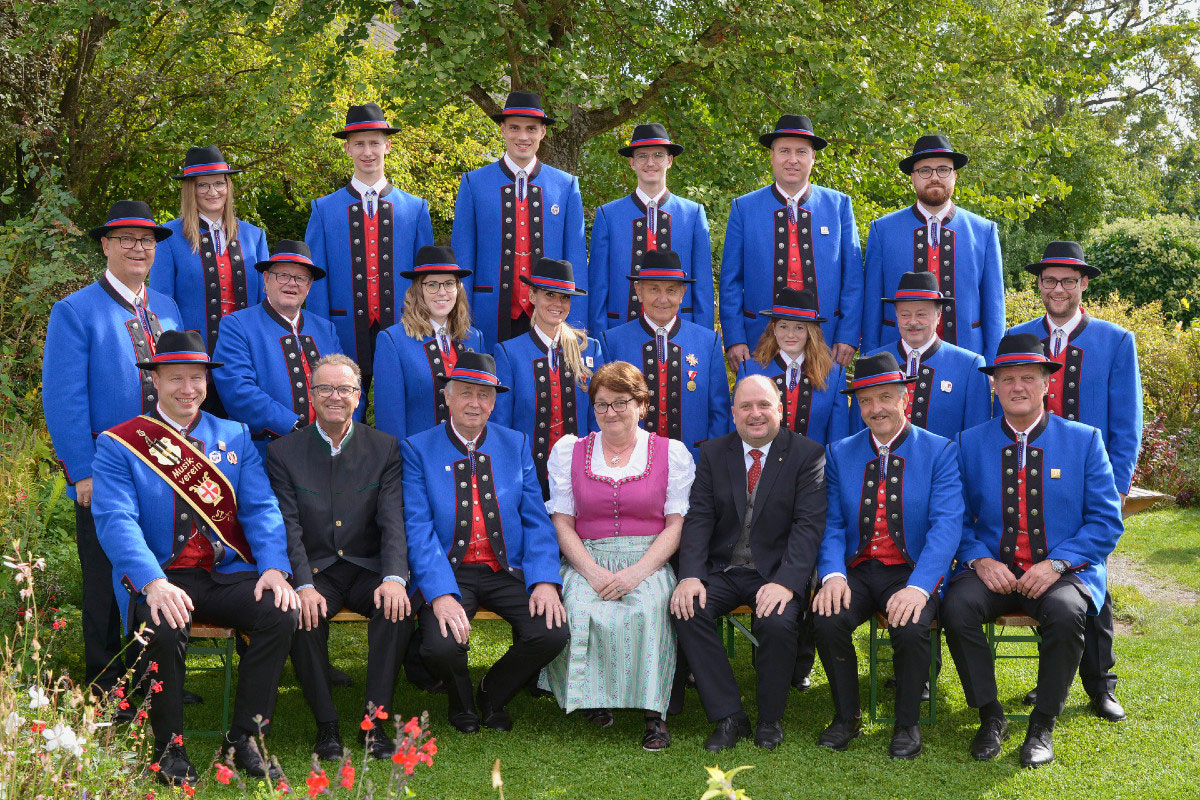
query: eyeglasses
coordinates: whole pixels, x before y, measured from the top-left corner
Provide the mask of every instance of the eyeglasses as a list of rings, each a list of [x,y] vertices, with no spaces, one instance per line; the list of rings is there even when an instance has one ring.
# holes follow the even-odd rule
[[[632,401],[631,399],[624,399],[611,402],[596,402],[593,406],[596,413],[600,415],[606,414],[610,408],[619,414],[625,412]]]
[[[279,284],[285,286],[293,283],[299,287],[307,286],[312,280],[311,276],[293,274],[270,271],[268,274],[272,275]]]
[[[633,157],[635,163],[644,164],[648,162],[661,163],[667,159],[668,154],[663,152],[645,153],[647,152],[638,152]]]
[[[335,386],[324,384],[314,386],[312,390],[314,395],[319,398],[326,399],[332,396],[336,392],[340,398],[349,398],[360,391],[359,387],[347,385]]]
[[[914,169],[913,172],[924,179],[929,179],[935,172],[938,177],[945,178],[949,177],[954,171],[953,167],[943,165],[935,168],[929,166],[925,166]]]
[[[425,293],[435,295],[443,291],[449,293],[454,291],[458,283],[457,279],[440,282],[432,281],[426,281],[421,284]]]
[[[113,236],[105,237],[112,241],[116,241],[123,250],[132,250],[136,244],[140,244],[143,250],[148,251],[152,251],[156,249],[157,240],[153,237],[136,237],[128,235],[122,235],[113,237]]]
[[[195,188],[198,193],[203,194],[215,193],[219,194],[225,192],[228,187],[228,182],[224,179],[220,181],[195,183]]]
[[[1047,276],[1039,276],[1038,282],[1043,289],[1052,290],[1060,286],[1067,290],[1073,290],[1079,286],[1081,282],[1081,278],[1077,277],[1070,277],[1061,279],[1057,279]]]

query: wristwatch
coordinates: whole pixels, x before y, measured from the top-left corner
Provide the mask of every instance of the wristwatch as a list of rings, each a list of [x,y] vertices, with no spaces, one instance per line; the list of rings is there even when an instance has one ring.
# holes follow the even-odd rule
[[[1065,573],[1069,567],[1069,561],[1058,559],[1051,559],[1050,562],[1052,567],[1056,573],[1061,574]]]

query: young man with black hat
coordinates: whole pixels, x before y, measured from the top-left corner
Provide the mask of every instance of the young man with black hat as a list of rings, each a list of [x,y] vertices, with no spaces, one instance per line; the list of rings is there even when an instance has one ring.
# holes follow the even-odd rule
[[[888,345],[899,338],[897,322],[882,298],[892,297],[904,272],[932,273],[942,294],[955,302],[947,306],[936,332],[945,343],[953,344],[991,359],[1005,326],[1005,294],[997,223],[957,207],[952,200],[958,171],[968,163],[968,155],[954,151],[945,135],[932,134],[919,137],[911,155],[900,161],[900,171],[910,176],[916,199],[915,205],[885,215],[871,223],[866,250],[864,305],[862,315],[862,336],[864,353]]]
[[[1066,368],[1052,376],[1046,407],[1049,413],[1097,427],[1101,431],[1122,505],[1130,490],[1140,448],[1143,425],[1143,397],[1134,334],[1113,323],[1093,318],[1082,307],[1082,294],[1100,270],[1086,262],[1082,247],[1077,242],[1050,242],[1041,261],[1025,268],[1038,277],[1037,284],[1047,314],[1012,328],[1012,333],[1031,333],[1039,338],[1052,360]],[[1114,722],[1125,719],[1125,711],[1115,696],[1117,677],[1112,671],[1115,664],[1111,594],[1106,591],[1099,615],[1088,618],[1079,676],[1091,700],[1090,707],[1099,717]]]
[[[774,183],[733,200],[725,240],[720,278],[721,326],[728,358],[734,369],[750,356],[750,346],[758,341],[768,321],[757,310],[770,307],[776,294],[785,287],[811,290],[817,297],[819,314],[827,320],[821,330],[838,364],[849,366],[859,345],[863,294],[863,263],[851,199],[846,194],[809,183],[816,153],[829,143],[815,134],[808,116],[782,115],[773,130],[758,137],[761,144],[770,151]]]
[[[817,567],[821,587],[814,599],[814,627],[818,651],[830,682],[835,711],[834,720],[819,737],[819,745],[843,751],[861,731],[857,659],[852,638],[854,630],[877,613],[886,613],[897,679],[895,724],[888,755],[901,759],[914,759],[923,752],[919,721],[923,687],[929,678],[931,627],[962,534],[963,506],[957,447],[952,441],[910,423],[906,414],[913,377],[904,374],[890,351],[858,359],[850,389],[868,429],[828,445],[825,466],[828,507]]]
[[[1052,376],[1064,366],[1046,356],[1041,339],[1030,333],[1005,335],[992,364],[981,369],[991,376],[1003,415],[964,432],[957,437],[966,508],[956,574],[952,577],[941,609],[941,622],[970,707],[979,709],[981,724],[969,751],[978,760],[995,759],[1008,735],[1008,723],[997,695],[994,659],[983,626],[1005,613],[1022,613],[1037,619],[1040,634],[1037,700],[1020,753],[1021,766],[1034,767],[1054,761],[1052,730],[1062,711],[1084,648],[1085,617],[1099,613],[1106,592],[1106,561],[1123,530],[1119,500],[1101,430],[1045,412]]]
[[[587,290],[587,254],[582,201],[577,177],[541,162],[536,155],[547,129],[557,121],[543,110],[540,97],[534,93],[514,91],[509,94],[503,109],[491,117],[500,127],[507,151],[499,160],[463,175],[457,197],[451,244],[461,266],[474,272],[465,281],[476,326],[482,331],[485,349],[529,331],[532,312],[527,285],[519,279],[528,276],[540,257],[567,261],[576,268],[575,282],[580,289]],[[569,323],[579,329],[587,328],[587,304],[582,303],[570,314]]]
[[[667,173],[684,147],[671,141],[665,126],[659,123],[637,124],[627,146],[619,148],[618,153],[628,158],[638,184],[632,194],[606,204],[598,208],[592,230],[588,270],[590,298],[589,329],[594,335],[637,318],[642,313],[633,288],[625,279],[626,274],[637,274],[648,251],[662,249],[678,252],[684,273],[696,282],[688,286],[679,312],[683,318],[709,329],[715,329],[711,244],[705,210],[702,205],[673,194],[667,190]]]
[[[124,671],[120,656],[124,642],[117,605],[110,584],[111,566],[99,544],[91,510],[96,437],[107,428],[153,409],[158,398],[150,372],[136,366],[150,359],[162,330],[181,328],[180,312],[173,299],[145,286],[159,245],[172,231],[156,224],[147,203],[122,199],[111,206],[105,222],[88,233],[101,244],[108,267],[101,279],[55,303],[51,311],[45,342],[43,370],[43,406],[47,428],[68,484],[67,493],[75,501],[76,541],[83,576],[82,623],[86,681],[98,693],[111,692]]]
[[[237,690],[231,726],[221,747],[232,749],[235,764],[251,776],[278,779],[280,771],[265,762],[253,740],[272,720],[279,678],[297,624],[299,600],[288,581],[291,569],[287,552],[287,536],[277,503],[246,425],[213,417],[200,409],[206,394],[208,369],[220,365],[210,360],[199,332],[166,331],[152,356],[137,365],[151,372],[158,402],[148,412],[108,429],[97,440],[93,505],[99,539],[112,563],[111,588],[121,600],[121,615],[128,631],[139,631],[147,641],[142,657],[149,665],[149,720],[154,732],[153,764],[160,783],[189,785],[199,779],[183,745],[182,697],[187,641],[195,617],[247,633],[249,641],[239,660]]]
[[[313,283],[326,275],[325,270],[313,262],[305,242],[281,239],[271,257],[255,265],[265,275],[266,299],[260,304],[226,316],[221,323],[220,338],[213,356],[224,363],[214,371],[214,379],[230,419],[248,424],[260,456],[265,458],[267,443],[315,421],[315,409],[312,401],[313,371],[319,358],[342,351],[333,323],[302,307]],[[361,419],[361,404],[355,415]]]
[[[364,377],[364,393],[369,390],[377,333],[398,322],[409,281],[399,274],[412,268],[419,248],[434,243],[428,202],[392,186],[385,176],[385,160],[392,146],[389,137],[400,129],[389,126],[378,104],[350,105],[344,128],[331,134],[344,141],[344,150],[353,163],[354,175],[345,187],[314,201],[305,237],[314,261],[328,271],[328,276],[314,282],[308,301],[308,310],[334,323],[343,350],[358,363]]]

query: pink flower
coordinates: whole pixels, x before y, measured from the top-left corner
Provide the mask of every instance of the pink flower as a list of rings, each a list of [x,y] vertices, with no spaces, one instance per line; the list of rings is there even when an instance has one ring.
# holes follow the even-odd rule
[[[215,767],[216,778],[218,782],[228,785],[231,779],[235,775],[234,771],[224,764],[217,763]]]

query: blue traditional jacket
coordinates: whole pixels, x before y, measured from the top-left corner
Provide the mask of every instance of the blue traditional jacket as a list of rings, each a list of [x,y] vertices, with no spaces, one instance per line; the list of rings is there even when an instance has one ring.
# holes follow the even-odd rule
[[[787,383],[787,361],[780,355],[764,366],[753,359],[744,360],[738,369],[737,381],[751,375],[763,375],[773,380],[783,397],[783,425],[824,446],[850,435],[849,399],[839,391],[846,387],[845,368],[834,362],[827,377],[825,389],[816,389],[803,367],[794,392],[789,393]]]
[[[445,359],[434,336],[415,338],[408,335],[400,323],[382,331],[376,342],[374,370],[375,423],[377,428],[393,435],[401,440],[447,421],[448,413],[437,379],[446,375]],[[456,355],[466,351],[484,352],[479,330],[471,326],[465,340],[452,342]]]

